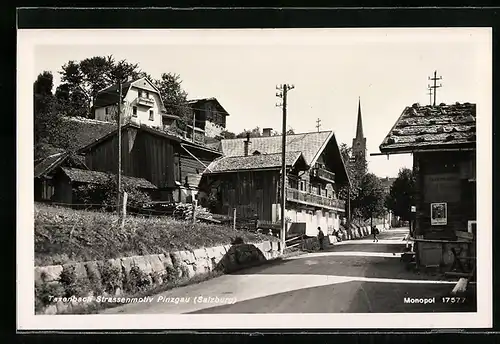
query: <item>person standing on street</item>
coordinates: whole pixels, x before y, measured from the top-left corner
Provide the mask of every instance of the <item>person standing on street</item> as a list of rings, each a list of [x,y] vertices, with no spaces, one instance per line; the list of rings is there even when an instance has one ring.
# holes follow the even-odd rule
[[[321,227],[318,227],[318,236],[319,246],[319,250],[323,250],[324,234],[322,230],[321,231]]]
[[[372,226],[372,233],[374,238],[373,242],[377,242],[380,240],[378,240],[377,236],[379,233],[379,231],[377,227],[376,226]]]

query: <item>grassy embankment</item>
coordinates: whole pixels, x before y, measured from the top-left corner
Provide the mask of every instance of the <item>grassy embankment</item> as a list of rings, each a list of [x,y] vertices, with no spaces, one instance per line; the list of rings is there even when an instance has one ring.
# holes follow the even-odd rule
[[[258,242],[268,240],[279,240],[276,238],[261,234],[235,230],[226,226],[201,223],[194,224],[187,221],[179,221],[165,217],[144,217],[128,216],[123,231],[120,226],[117,215],[109,213],[91,211],[77,210],[40,204],[35,204],[35,266],[41,266],[110,259],[131,256],[167,253],[175,251],[230,244],[236,237],[240,237],[246,242]]]

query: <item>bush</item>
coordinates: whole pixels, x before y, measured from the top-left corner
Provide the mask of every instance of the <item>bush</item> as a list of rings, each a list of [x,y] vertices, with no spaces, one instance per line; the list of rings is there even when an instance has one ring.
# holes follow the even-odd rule
[[[152,286],[153,282],[151,276],[141,270],[140,270],[138,266],[133,266],[127,275],[127,282],[125,288],[128,291],[132,292],[143,291],[148,289]]]
[[[87,279],[82,278],[78,278],[76,271],[76,266],[72,265],[65,265],[63,269],[59,278],[59,282],[64,289],[66,297],[76,296],[78,297],[83,296],[87,296],[91,290]]]
[[[61,297],[65,296],[65,292],[64,288],[61,284],[53,282],[54,283],[40,282],[35,282],[35,311],[41,311],[52,302],[51,300],[55,297]]]
[[[177,280],[178,280],[180,274],[180,270],[175,266],[165,264],[165,268],[167,276],[167,281],[169,282],[173,282]]]
[[[101,204],[103,209],[114,209],[117,203],[117,182],[115,177],[109,174],[106,180],[103,184],[87,184],[79,186],[75,189],[75,196],[77,200],[77,203],[90,204]],[[151,202],[151,196],[147,193],[137,188],[133,185],[122,180],[122,190],[128,194],[127,201],[127,206],[133,209],[140,209]]]
[[[231,244],[233,245],[237,245],[244,244],[245,242],[243,238],[239,236],[238,236],[232,240]]]
[[[122,288],[123,283],[122,282],[121,269],[116,266],[111,265],[109,262],[106,262],[100,266],[100,271],[103,287],[106,292],[114,294],[118,288]]]
[[[91,285],[91,289],[94,295],[100,295],[102,294],[104,290],[101,280],[101,278],[92,272],[91,271],[87,271],[88,277],[89,280]]]

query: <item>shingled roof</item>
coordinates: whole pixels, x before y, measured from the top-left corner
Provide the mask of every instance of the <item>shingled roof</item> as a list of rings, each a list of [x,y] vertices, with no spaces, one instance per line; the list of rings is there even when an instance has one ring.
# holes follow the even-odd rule
[[[85,170],[73,168],[68,168],[62,167],[61,169],[64,173],[72,182],[89,183],[98,184],[102,184],[106,183],[109,179],[115,176],[115,175],[97,171]],[[146,179],[126,176],[122,176],[122,181],[125,185],[129,185],[137,188],[150,189],[156,189],[157,187]]]
[[[115,123],[111,123],[100,121],[77,117],[69,117],[65,119],[64,129],[68,136],[72,138],[70,145],[67,149],[70,150],[77,150],[97,140],[115,130],[117,126]]]
[[[311,165],[321,152],[321,150],[326,144],[333,134],[333,131],[323,131],[319,132],[316,132],[286,135],[286,147],[288,151],[302,153],[307,164]],[[282,148],[282,135],[277,136],[269,136],[250,138],[251,142],[249,148],[250,152],[258,151],[262,154],[271,154],[280,153]],[[222,153],[226,156],[244,156],[244,142],[247,138],[239,138],[235,139],[227,139],[221,140]]]
[[[195,108],[201,104],[209,102],[212,102],[216,104],[216,107],[218,107],[220,112],[224,114],[225,116],[229,116],[229,114],[215,97],[210,97],[212,98],[205,98],[188,100],[187,104],[193,108]]]
[[[85,161],[84,157],[74,154],[67,152],[62,153],[58,153],[47,157],[35,165],[34,172],[34,177],[37,178],[45,176],[60,166],[71,167],[75,167],[83,169],[87,169],[89,168],[85,165]]]
[[[272,154],[258,154],[246,156],[241,156],[223,157],[215,160],[209,165],[206,172],[211,173],[222,173],[248,170],[271,169],[280,169],[282,164],[281,153],[274,153]],[[303,169],[307,169],[307,165],[301,152],[286,152],[285,158],[286,166],[290,168],[294,166],[301,161],[303,165]]]
[[[409,152],[417,150],[453,148],[458,147],[475,147],[476,139],[476,105],[468,103],[458,103],[451,105],[440,104],[439,106],[422,106],[415,104],[410,107],[406,107],[393,127],[383,141],[379,148],[382,153],[401,152]]]

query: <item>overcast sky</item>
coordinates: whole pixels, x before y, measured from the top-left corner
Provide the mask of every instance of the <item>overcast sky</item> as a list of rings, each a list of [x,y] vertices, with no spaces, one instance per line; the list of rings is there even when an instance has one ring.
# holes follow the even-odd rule
[[[321,119],[321,130],[334,130],[338,141],[351,145],[356,129],[358,97],[361,98],[364,132],[367,139],[368,153],[378,152],[378,147],[405,107],[415,103],[428,104],[427,79],[436,69],[443,80],[437,94],[437,103],[478,102],[481,97],[481,83],[485,76],[481,67],[488,49],[488,31],[457,29],[350,29],[322,29],[318,30],[278,30],[216,31],[212,30],[156,31],[104,31],[90,30],[47,32],[41,35],[34,53],[33,82],[39,73],[46,70],[54,73],[56,87],[62,65],[70,60],[79,60],[98,55],[114,55],[115,59],[138,63],[140,68],[157,79],[164,72],[173,72],[180,75],[189,98],[216,97],[229,113],[228,130],[235,132],[256,127],[271,127],[281,132],[281,108],[276,107],[276,84],[293,83],[296,87],[288,93],[288,124],[298,132],[316,131],[316,118]],[[412,156],[396,155],[388,160],[385,156],[368,157],[370,171],[379,176],[396,176],[401,167],[411,167]]]

